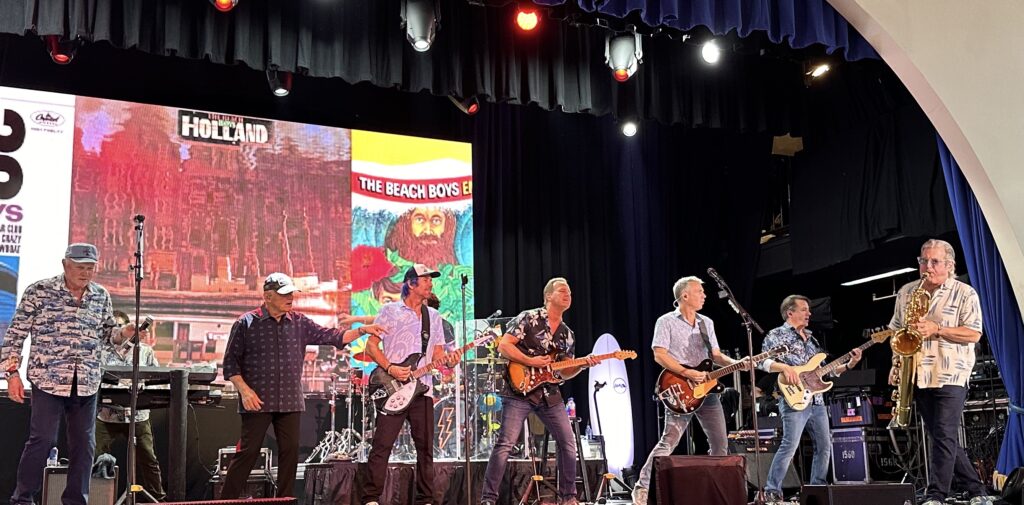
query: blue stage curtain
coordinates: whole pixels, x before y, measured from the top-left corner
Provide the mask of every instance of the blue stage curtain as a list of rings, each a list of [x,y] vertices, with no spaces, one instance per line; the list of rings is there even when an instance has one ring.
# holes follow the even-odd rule
[[[635,12],[649,26],[665,26],[686,31],[698,26],[705,26],[718,36],[736,30],[739,36],[745,37],[754,31],[765,31],[772,42],[779,43],[785,42],[798,49],[815,44],[826,45],[830,54],[839,50],[847,60],[853,61],[866,58],[878,58],[877,54],[867,41],[825,0],[575,0],[583,10],[622,19]],[[539,5],[560,5],[572,0],[533,0]]]
[[[1024,324],[1002,260],[976,198],[959,167],[940,137],[938,143],[940,157],[951,203],[971,282],[979,293],[984,321],[984,333],[990,343],[1011,402],[1011,408],[996,468],[1004,475],[1024,464],[1024,406],[1024,389],[1021,382],[1024,359],[1022,348],[1024,341]]]

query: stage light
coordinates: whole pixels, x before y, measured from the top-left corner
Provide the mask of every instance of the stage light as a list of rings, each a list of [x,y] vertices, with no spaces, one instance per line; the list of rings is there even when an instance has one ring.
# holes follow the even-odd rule
[[[809,71],[807,75],[813,78],[817,78],[822,76],[830,70],[830,66],[827,64],[818,64]]]
[[[76,53],[78,45],[77,41],[62,41],[59,35],[47,35],[44,38],[48,51],[53,62],[57,64],[64,65],[69,64],[73,59]]]
[[[405,29],[406,37],[409,42],[416,51],[423,52],[429,50],[434,40],[438,24],[439,17],[436,4],[433,0],[403,0],[400,13],[403,28]]]
[[[721,50],[714,39],[712,39],[704,43],[701,50],[701,55],[704,61],[709,64],[715,64],[720,60],[721,54]]]
[[[627,137],[633,137],[638,131],[638,124],[635,120],[629,119],[631,120],[624,120],[621,124],[621,130],[623,135]]]
[[[843,286],[852,286],[899,275],[906,273],[915,272],[918,270],[916,269],[908,267],[883,273],[862,278],[846,282],[840,284]]]
[[[210,0],[213,5],[218,11],[223,12],[227,12],[232,10],[238,4],[239,0]]]
[[[266,70],[268,83],[274,95],[280,97],[284,97],[289,95],[292,87],[292,80],[293,76],[291,72],[284,71],[273,69]]]
[[[454,95],[448,95],[448,97],[453,104],[464,113],[471,116],[476,114],[479,110],[480,106],[480,102],[476,95],[464,99],[460,99]]]
[[[517,8],[516,23],[519,28],[524,31],[532,31],[539,25],[539,17],[537,11],[533,9]]]
[[[605,56],[607,65],[612,69],[615,80],[619,82],[625,82],[635,73],[642,60],[642,48],[640,36],[635,33],[622,33],[615,35],[608,35],[606,39]]]

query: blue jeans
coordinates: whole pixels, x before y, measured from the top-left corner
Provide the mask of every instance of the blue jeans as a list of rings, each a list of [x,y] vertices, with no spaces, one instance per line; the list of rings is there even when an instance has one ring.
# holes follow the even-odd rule
[[[557,444],[558,486],[559,500],[576,497],[575,481],[577,476],[576,460],[577,456],[577,448],[575,438],[567,415],[562,405],[558,402],[551,406],[535,405],[519,398],[503,397],[503,404],[500,431],[485,472],[483,489],[481,493],[481,500],[497,501],[499,488],[505,473],[506,464],[513,447],[520,437],[525,419],[530,412],[535,412]]]
[[[30,433],[21,456],[17,476],[17,484],[10,501],[11,505],[30,505],[34,503],[34,495],[41,490],[43,470],[51,448],[57,445],[57,437],[61,415],[66,416],[66,435],[69,448],[67,484],[61,499],[63,505],[87,505],[95,443],[94,438],[97,398],[96,394],[88,396],[76,396],[74,387],[70,397],[55,396],[36,389],[31,392],[31,410]]]
[[[802,411],[793,409],[783,401],[779,401],[779,411],[783,421],[783,438],[778,450],[773,459],[769,471],[765,491],[782,494],[781,486],[787,470],[799,446],[800,440],[805,427],[809,432],[814,448],[810,484],[815,485],[827,484],[827,474],[830,462],[831,448],[831,438],[826,406],[812,404]]]
[[[970,497],[986,495],[987,491],[958,440],[958,430],[968,390],[963,386],[947,385],[939,388],[915,388],[918,409],[925,424],[925,428],[930,438],[928,470],[929,474],[929,484],[926,491],[927,498],[942,501],[949,495],[951,487],[960,490],[966,491]]]
[[[664,430],[661,437],[642,468],[636,486],[649,489],[651,475],[655,458],[661,456],[667,456],[672,454],[694,415],[698,418],[701,426],[708,438],[711,456],[725,456],[727,452],[727,428],[724,413],[719,394],[710,394],[694,413],[682,415],[666,410],[666,420]]]

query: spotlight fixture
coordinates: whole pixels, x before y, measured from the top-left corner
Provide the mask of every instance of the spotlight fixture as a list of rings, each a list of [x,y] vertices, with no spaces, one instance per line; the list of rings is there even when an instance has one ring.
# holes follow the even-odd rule
[[[704,61],[709,64],[715,64],[721,59],[721,50],[715,40],[711,39],[704,43],[701,49],[701,56]]]
[[[453,94],[447,96],[453,104],[461,111],[467,115],[472,116],[478,112],[480,107],[480,103],[476,94],[465,99],[461,99]]]
[[[518,7],[516,13],[515,22],[519,29],[527,32],[532,31],[539,25],[539,16],[536,9]]]
[[[268,69],[266,71],[268,83],[273,94],[279,97],[284,97],[289,95],[292,87],[293,74],[290,72],[274,69]]]
[[[606,64],[612,69],[615,80],[619,82],[625,82],[635,73],[642,60],[642,48],[640,36],[636,31],[607,36],[605,51]]]
[[[210,0],[213,5],[218,11],[223,12],[227,12],[232,10],[238,4],[239,0]]]
[[[826,63],[823,63],[812,66],[811,69],[805,74],[813,78],[818,78],[830,71],[830,66]]]
[[[440,17],[435,0],[403,0],[400,8],[401,25],[405,30],[407,40],[417,52],[424,52],[429,50],[434,40]]]
[[[61,40],[60,35],[46,35],[44,39],[48,51],[53,62],[60,65],[65,65],[70,63],[73,59],[76,53],[79,44],[75,41]]]
[[[638,124],[636,120],[632,118],[628,119],[621,120],[621,131],[624,136],[629,137],[633,137],[638,131]]]

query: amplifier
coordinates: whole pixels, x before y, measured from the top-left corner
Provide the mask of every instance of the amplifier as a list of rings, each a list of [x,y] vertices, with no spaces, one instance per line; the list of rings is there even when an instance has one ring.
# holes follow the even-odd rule
[[[828,406],[831,427],[838,428],[856,426],[874,426],[880,424],[877,413],[883,404],[883,398],[864,395],[841,397],[837,396],[830,400]],[[891,407],[881,410],[890,411]]]
[[[883,428],[866,427],[832,429],[832,469],[834,482],[847,484],[856,483],[899,481],[903,475],[899,458],[893,449],[889,431]],[[894,433],[900,451],[907,451],[912,439],[906,431],[898,431]]]
[[[251,499],[272,498],[275,496],[275,482],[267,475],[250,475],[241,493],[240,498],[247,500]],[[222,478],[214,477],[208,481],[212,494],[213,500],[219,500],[223,486],[223,482]]]
[[[728,449],[730,454],[740,454],[753,453],[755,449],[753,430],[742,430],[730,432],[728,436]],[[780,430],[772,429],[758,429],[759,446],[762,452],[776,452],[781,441]]]
[[[61,497],[67,484],[68,467],[62,465],[53,467],[45,467],[43,471],[42,500],[42,505],[62,505]],[[106,479],[94,477],[91,478],[88,500],[88,505],[113,505],[117,499],[117,489],[118,467],[114,466],[114,479]]]
[[[269,472],[271,468],[271,449],[264,447],[260,451],[260,456],[258,457],[254,466],[250,473],[252,475],[263,475]],[[218,450],[218,472],[221,476],[226,475],[228,467],[236,451],[236,447],[226,447]]]

